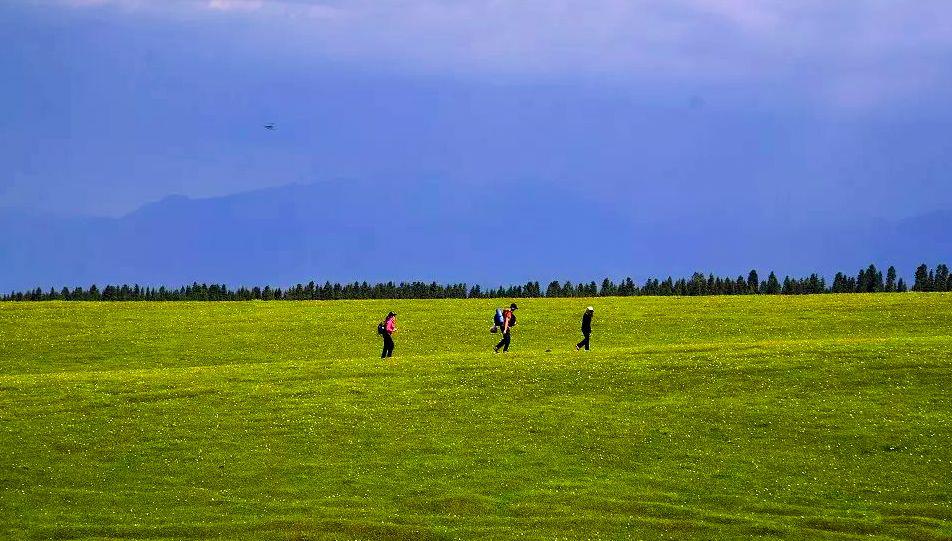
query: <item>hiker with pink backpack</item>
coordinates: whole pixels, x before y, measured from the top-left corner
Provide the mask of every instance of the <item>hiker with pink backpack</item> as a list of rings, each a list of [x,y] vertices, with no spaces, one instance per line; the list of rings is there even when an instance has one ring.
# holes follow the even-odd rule
[[[378,334],[383,337],[383,348],[381,358],[388,358],[392,356],[395,345],[392,336],[396,331],[396,312],[390,311],[383,322],[379,323],[377,329]]]

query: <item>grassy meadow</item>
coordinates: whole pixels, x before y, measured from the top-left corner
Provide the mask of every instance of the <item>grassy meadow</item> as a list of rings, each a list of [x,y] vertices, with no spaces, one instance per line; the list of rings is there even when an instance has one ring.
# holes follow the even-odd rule
[[[951,539],[952,530],[952,294],[911,294],[665,298],[523,299],[509,354],[492,354],[491,315],[502,300],[184,303],[0,303],[0,538],[494,539],[815,538],[842,539]],[[390,308],[399,313],[395,358],[380,360],[376,324]],[[580,315],[587,304],[596,306],[592,352],[575,352]]]

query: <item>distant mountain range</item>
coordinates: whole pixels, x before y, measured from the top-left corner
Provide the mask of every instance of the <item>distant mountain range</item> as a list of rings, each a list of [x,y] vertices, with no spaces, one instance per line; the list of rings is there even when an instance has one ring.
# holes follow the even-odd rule
[[[737,275],[754,268],[786,274],[854,272],[872,262],[882,266],[893,265],[908,279],[918,263],[952,262],[952,210],[896,221],[879,221],[836,226],[796,228],[749,222],[728,216],[691,223],[635,220],[619,203],[577,190],[527,183],[474,190],[429,181],[402,188],[384,183],[342,181],[292,185],[208,199],[171,196],[119,218],[64,218],[12,209],[0,210],[0,290],[116,283],[177,286],[195,281],[247,285],[285,285],[310,281],[462,281],[492,286],[536,280],[588,280],[682,276],[698,271]]]

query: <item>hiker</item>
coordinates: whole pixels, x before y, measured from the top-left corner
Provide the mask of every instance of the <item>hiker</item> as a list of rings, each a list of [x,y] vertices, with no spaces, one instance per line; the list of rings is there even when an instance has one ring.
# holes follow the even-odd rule
[[[592,330],[592,320],[594,313],[594,309],[592,306],[588,306],[582,317],[581,330],[583,334],[583,340],[576,345],[576,351],[579,351],[583,346],[585,350],[590,350],[590,338]]]
[[[503,319],[501,329],[503,336],[499,343],[494,348],[494,353],[498,353],[501,347],[503,352],[507,352],[510,344],[511,336],[511,329],[516,323],[516,317],[514,313],[518,307],[515,303],[511,303],[510,308],[503,311]]]
[[[383,335],[383,348],[381,358],[387,358],[392,357],[394,346],[394,342],[392,336],[396,331],[396,312],[390,311],[383,322],[378,325],[378,334]]]

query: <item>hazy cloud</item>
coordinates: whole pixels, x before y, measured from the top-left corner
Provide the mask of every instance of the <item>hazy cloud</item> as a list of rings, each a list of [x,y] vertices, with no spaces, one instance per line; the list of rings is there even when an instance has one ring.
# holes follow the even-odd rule
[[[263,0],[209,0],[207,4],[210,9],[225,11],[237,10],[240,11],[251,11],[260,9],[263,5]]]
[[[449,71],[474,75],[601,77],[616,80],[670,80],[712,84],[761,82],[771,84],[799,83],[804,94],[838,106],[865,107],[893,99],[907,99],[938,90],[952,79],[952,3],[942,0],[832,2],[821,0],[533,0],[518,2],[491,0],[438,1],[434,0],[167,0],[159,3],[140,0],[46,0],[62,7],[221,17],[247,17],[267,29],[255,35],[260,47],[275,53],[285,52],[346,61],[377,62],[419,70]]]

